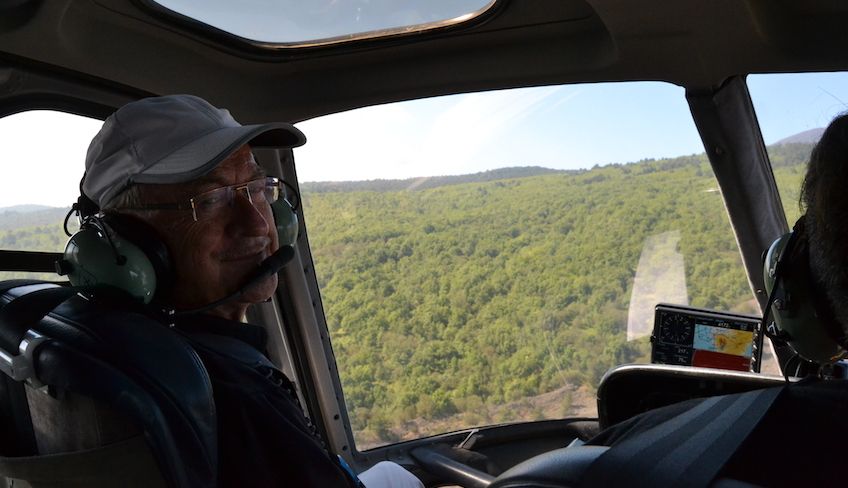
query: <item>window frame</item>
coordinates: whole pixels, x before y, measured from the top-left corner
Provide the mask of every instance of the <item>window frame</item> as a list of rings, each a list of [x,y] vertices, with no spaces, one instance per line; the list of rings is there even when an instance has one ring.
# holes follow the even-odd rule
[[[154,0],[136,0],[140,6],[165,21],[237,49],[261,52],[287,53],[306,52],[318,49],[328,49],[377,43],[392,42],[402,39],[412,38],[470,28],[488,20],[504,7],[505,0],[489,0],[487,4],[477,10],[461,16],[436,22],[397,27],[303,41],[283,42],[262,41],[241,36],[170,9]]]

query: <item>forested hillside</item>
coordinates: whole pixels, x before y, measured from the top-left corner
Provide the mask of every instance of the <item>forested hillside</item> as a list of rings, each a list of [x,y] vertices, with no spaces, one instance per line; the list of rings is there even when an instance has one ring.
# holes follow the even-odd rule
[[[594,390],[602,374],[614,364],[648,360],[648,339],[627,342],[625,330],[635,271],[648,238],[664,234],[680,237],[668,252],[683,256],[687,301],[694,306],[753,313],[751,295],[721,198],[704,154],[568,172],[521,166],[464,176],[344,183],[304,183],[303,203],[323,303],[353,425],[359,447],[480,424],[584,413],[592,407]],[[60,251],[66,240],[61,225],[66,210],[0,211],[0,248]],[[777,173],[786,206],[797,214],[797,188],[810,144],[786,144],[769,148]]]
[[[304,193],[304,204],[323,303],[353,424],[360,443],[367,445],[476,424],[575,413],[574,395],[592,396],[602,374],[612,365],[648,359],[648,340],[626,341],[625,329],[635,270],[647,237],[678,231],[677,253],[683,254],[689,304],[699,307],[755,313],[752,297],[720,195],[705,155],[600,167],[578,174],[550,174],[400,191],[372,183],[371,190],[337,184],[338,192]],[[810,145],[787,145],[774,148],[781,178],[797,174]],[[561,390],[559,409],[537,407],[533,399]]]
[[[37,205],[20,205],[14,207],[0,208],[0,249],[59,252],[63,250],[68,238],[63,230],[63,221],[70,208],[56,208]],[[56,280],[61,278],[53,274],[42,273],[5,272],[0,271],[0,279],[32,278],[48,280]]]

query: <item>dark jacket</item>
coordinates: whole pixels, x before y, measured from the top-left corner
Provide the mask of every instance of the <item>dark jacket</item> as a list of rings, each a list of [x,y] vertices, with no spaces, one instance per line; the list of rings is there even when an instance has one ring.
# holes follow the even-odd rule
[[[181,319],[175,325],[190,338],[206,368],[212,382],[217,418],[219,446],[219,480],[221,486],[257,487],[280,486],[305,487],[357,487],[357,482],[341,466],[336,456],[328,452],[314,425],[305,417],[297,399],[293,384],[259,351],[264,351],[266,336],[263,328],[206,315],[199,315]]]

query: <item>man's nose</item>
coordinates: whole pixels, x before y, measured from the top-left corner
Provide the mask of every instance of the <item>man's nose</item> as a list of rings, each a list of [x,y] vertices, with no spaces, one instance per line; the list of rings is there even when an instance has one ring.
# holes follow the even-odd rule
[[[270,206],[267,212],[263,212],[262,206],[268,206],[267,202],[261,201],[252,202],[247,189],[240,189],[234,196],[233,208],[231,224],[237,226],[249,235],[267,235],[270,224],[266,218],[271,215]]]

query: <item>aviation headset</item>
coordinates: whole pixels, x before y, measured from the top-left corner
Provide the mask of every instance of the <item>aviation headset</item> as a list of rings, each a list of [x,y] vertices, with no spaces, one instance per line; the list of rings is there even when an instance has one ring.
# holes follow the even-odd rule
[[[167,293],[174,280],[173,267],[167,247],[158,237],[157,231],[140,219],[124,215],[102,213],[96,204],[81,192],[81,196],[65,218],[65,229],[70,237],[62,258],[56,264],[57,274],[67,275],[72,285],[83,287],[109,285],[122,290],[145,304]],[[286,246],[293,247],[298,237],[299,227],[297,212],[299,197],[293,206],[284,195],[271,205],[281,250]],[[80,219],[80,229],[72,235],[67,231],[67,220],[75,211]],[[297,198],[297,192],[287,183],[283,183]]]
[[[775,240],[766,252],[764,263],[764,280],[769,296],[763,322],[768,337],[788,343],[797,354],[804,359],[823,365],[835,362],[848,355],[848,338],[835,318],[826,297],[817,289],[809,267],[809,245],[804,215],[796,223],[792,231]],[[770,314],[774,319],[774,328],[766,322]]]

